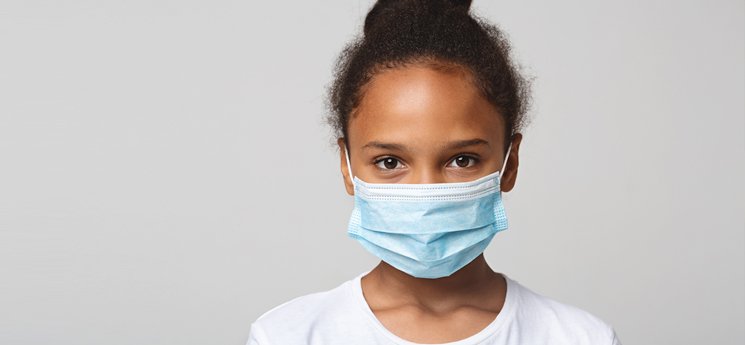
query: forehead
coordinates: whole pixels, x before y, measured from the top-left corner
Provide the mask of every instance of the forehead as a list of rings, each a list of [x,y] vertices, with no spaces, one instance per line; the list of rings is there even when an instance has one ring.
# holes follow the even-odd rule
[[[363,141],[377,140],[396,141],[417,141],[431,145],[439,141],[471,139],[478,137],[499,143],[504,134],[503,119],[494,107],[468,80],[468,75],[461,70],[439,70],[424,66],[409,66],[409,67],[390,69],[376,75],[368,85],[362,100],[349,124],[349,141],[364,145]]]

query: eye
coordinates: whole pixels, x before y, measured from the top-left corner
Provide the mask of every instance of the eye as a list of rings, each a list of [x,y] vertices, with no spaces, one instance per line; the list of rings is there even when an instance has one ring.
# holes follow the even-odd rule
[[[389,158],[384,158],[379,160],[375,163],[379,168],[388,170],[402,168],[403,166],[400,161],[394,158],[388,157]]]
[[[450,166],[454,167],[465,168],[473,166],[476,162],[476,159],[465,155],[462,155],[457,157],[451,162]]]

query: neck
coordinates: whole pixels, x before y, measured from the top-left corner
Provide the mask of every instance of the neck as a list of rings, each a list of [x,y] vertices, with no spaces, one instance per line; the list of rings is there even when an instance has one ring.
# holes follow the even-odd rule
[[[440,305],[444,302],[461,300],[470,296],[477,296],[496,292],[494,288],[504,285],[503,277],[491,270],[482,254],[467,265],[450,276],[436,279],[418,278],[409,275],[393,267],[383,261],[369,274],[362,279],[368,279],[375,289],[389,296],[398,296],[402,299],[428,305],[435,304]],[[363,280],[363,289],[366,284]]]

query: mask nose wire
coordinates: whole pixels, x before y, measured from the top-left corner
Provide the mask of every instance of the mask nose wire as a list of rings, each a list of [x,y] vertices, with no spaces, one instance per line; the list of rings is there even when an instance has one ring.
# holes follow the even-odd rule
[[[349,152],[346,146],[345,145],[344,151],[345,149],[345,155],[349,176],[353,184],[353,187],[355,184],[354,180],[354,176],[352,173],[350,161]]]
[[[504,175],[505,168],[509,158],[511,150],[512,143],[511,141],[508,147],[507,153],[506,153],[502,168],[501,169],[499,172],[499,177],[500,183],[501,185],[501,180]]]

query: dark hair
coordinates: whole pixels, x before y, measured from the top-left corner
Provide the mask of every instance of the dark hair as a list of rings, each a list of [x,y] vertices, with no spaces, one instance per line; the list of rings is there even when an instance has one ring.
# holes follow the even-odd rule
[[[503,116],[506,126],[505,141],[509,141],[523,126],[530,98],[529,83],[520,73],[510,57],[510,46],[503,33],[495,26],[469,14],[471,0],[378,0],[367,15],[362,36],[357,37],[344,48],[335,65],[335,79],[329,88],[327,103],[330,113],[327,119],[335,132],[336,137],[347,139],[348,123],[355,109],[359,106],[366,87],[372,77],[386,69],[403,67],[411,65],[427,65],[437,68],[460,68],[466,71],[473,84]]]

